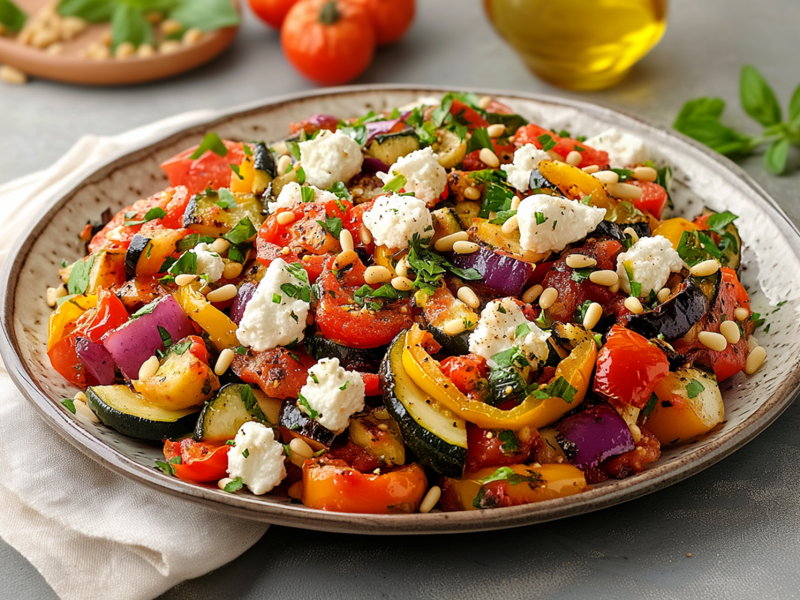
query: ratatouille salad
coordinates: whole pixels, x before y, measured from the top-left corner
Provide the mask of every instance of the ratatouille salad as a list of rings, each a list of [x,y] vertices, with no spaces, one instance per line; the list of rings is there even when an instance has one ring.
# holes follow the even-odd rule
[[[211,132],[199,144],[161,164],[171,186],[83,229],[88,256],[60,269],[61,287],[48,289],[47,302],[55,308],[49,323],[48,353],[54,369],[82,391],[64,407],[130,436],[163,443],[164,459],[156,465],[167,475],[232,492],[273,493],[315,509],[359,513],[401,513],[482,509],[524,504],[577,494],[606,479],[633,477],[660,459],[661,447],[685,443],[721,425],[726,414],[718,383],[740,372],[754,373],[766,357],[752,335],[758,319],[737,276],[742,248],[734,213],[707,210],[692,220],[667,217],[671,169],[653,164],[644,141],[614,128],[589,139],[531,123],[497,100],[456,93],[394,110],[347,119],[321,114],[290,125],[291,137],[274,143],[228,141]]]

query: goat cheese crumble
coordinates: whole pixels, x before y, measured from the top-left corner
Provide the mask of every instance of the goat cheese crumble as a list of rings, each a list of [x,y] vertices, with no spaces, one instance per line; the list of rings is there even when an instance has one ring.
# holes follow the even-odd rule
[[[382,196],[376,199],[372,208],[363,214],[363,222],[370,232],[376,245],[384,245],[391,249],[400,249],[408,247],[409,242],[415,234],[419,234],[420,238],[430,238],[433,234],[433,224],[431,214],[424,201],[413,196],[404,196],[393,194],[389,196]]]
[[[514,298],[505,298],[489,302],[482,312],[478,324],[469,337],[469,352],[483,357],[492,369],[498,366],[493,356],[517,346],[532,365],[545,362],[549,356],[548,340],[550,333],[544,332],[533,322],[528,320]]]
[[[378,178],[387,183],[400,175],[404,176],[406,180],[404,188],[407,192],[412,192],[418,198],[429,204],[436,202],[447,186],[447,171],[438,163],[438,157],[429,146],[399,158],[390,168],[388,173],[377,173]]]
[[[514,159],[512,164],[501,165],[501,167],[507,174],[507,182],[520,192],[525,192],[529,190],[531,172],[535,169],[542,160],[551,160],[550,156],[544,151],[539,149],[533,144],[526,144],[516,150],[514,154]]]
[[[524,250],[542,254],[554,251],[561,251],[570,243],[583,239],[587,234],[595,229],[605,216],[606,209],[586,205],[580,202],[543,194],[528,196],[520,203],[517,213],[521,245]]]
[[[208,280],[211,284],[222,278],[225,265],[218,253],[214,252],[208,244],[204,243],[200,243],[189,251],[196,255],[196,273],[199,275],[204,274],[208,276]]]
[[[635,135],[622,132],[615,128],[611,128],[585,141],[586,145],[608,153],[610,166],[614,168],[623,168],[644,163],[649,157],[649,152],[643,140]]]
[[[617,259],[617,273],[619,277],[620,286],[626,293],[631,294],[631,287],[627,272],[629,269],[633,277],[633,281],[641,285],[640,297],[647,297],[651,291],[659,291],[666,283],[672,272],[680,272],[686,265],[668,239],[660,235],[654,237],[645,237],[640,239],[629,249],[625,252],[620,254]]]
[[[324,358],[309,369],[307,382],[302,388],[298,397],[298,406],[300,410],[334,433],[340,434],[348,427],[350,416],[364,409],[365,389],[362,377],[357,373],[348,371],[341,367],[337,358]]]
[[[291,209],[304,202],[302,194],[302,186],[296,182],[290,182],[283,187],[280,193],[275,201],[269,203],[269,207],[270,211],[274,211],[280,208],[286,208]],[[306,186],[314,191],[314,201],[333,201],[337,199],[336,195],[332,193],[313,186]]]
[[[301,158],[301,163],[306,175],[306,180],[309,184],[322,189],[328,189],[339,181],[346,183],[354,176],[360,172],[363,160],[363,156],[360,145],[350,137],[340,131],[333,133],[327,130],[323,130],[313,139],[299,143]]]
[[[289,344],[303,339],[306,322],[310,306],[308,302],[289,294],[284,288],[291,289],[308,288],[308,284],[294,276],[288,269],[287,263],[280,257],[271,263],[253,296],[247,305],[236,333],[238,341],[256,351],[262,351]]]
[[[261,423],[251,421],[243,424],[238,431],[234,439],[234,445],[228,450],[228,463],[227,472],[231,478],[241,478],[243,484],[247,486],[254,494],[261,495],[270,491],[280,483],[286,476],[284,458],[283,445],[275,439],[273,430]]]

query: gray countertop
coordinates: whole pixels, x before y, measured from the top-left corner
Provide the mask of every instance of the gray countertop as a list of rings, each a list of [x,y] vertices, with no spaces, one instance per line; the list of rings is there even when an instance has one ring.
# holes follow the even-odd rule
[[[199,579],[183,583],[161,597],[165,600],[252,598],[503,598],[681,599],[712,598],[800,598],[800,470],[800,408],[794,404],[767,432],[726,460],[691,479],[647,497],[589,515],[513,530],[460,536],[415,538],[365,537],[317,533],[274,527],[240,559]],[[755,64],[772,84],[785,106],[800,78],[796,61],[800,2],[793,0],[672,0],[669,30],[659,46],[634,69],[626,81],[612,90],[576,96],[536,81],[488,25],[478,0],[422,0],[413,30],[399,45],[379,51],[373,64],[356,83],[426,83],[452,87],[490,87],[561,94],[603,103],[668,125],[687,98],[713,94],[729,101],[726,122],[755,134],[760,132],[738,107],[738,74],[742,63]],[[0,183],[48,166],[84,134],[109,135],[187,110],[222,107],[311,88],[283,59],[277,35],[248,18],[232,49],[206,67],[173,80],[133,88],[91,89],[37,81],[23,87],[0,86]],[[0,598],[27,600],[56,598],[34,567],[0,540]],[[800,222],[800,175],[796,172],[780,178],[767,174],[758,156],[745,160],[744,167],[775,197],[796,223]],[[541,43],[557,40],[557,34],[547,34]],[[800,161],[791,154],[793,170]]]

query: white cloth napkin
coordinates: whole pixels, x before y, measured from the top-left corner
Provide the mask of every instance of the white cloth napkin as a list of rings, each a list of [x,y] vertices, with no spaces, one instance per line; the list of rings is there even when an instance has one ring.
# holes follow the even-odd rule
[[[4,366],[0,365],[0,536],[28,559],[63,600],[149,600],[187,579],[198,577],[233,560],[255,543],[269,526],[224,515],[139,485],[86,458],[44,423],[13,384]],[[149,140],[208,118],[206,111],[183,114],[115,137],[84,137],[52,167],[0,187],[0,204],[11,217],[0,226],[0,266],[4,262],[15,239],[52,198],[78,181],[99,164]]]

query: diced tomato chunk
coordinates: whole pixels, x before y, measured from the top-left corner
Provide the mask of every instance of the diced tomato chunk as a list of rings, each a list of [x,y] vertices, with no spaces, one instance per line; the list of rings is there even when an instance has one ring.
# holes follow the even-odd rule
[[[666,190],[658,183],[631,179],[627,182],[642,189],[642,195],[639,199],[634,199],[633,203],[636,208],[643,211],[649,211],[655,218],[660,219],[668,202],[668,196]]]
[[[186,187],[190,195],[198,194],[209,187],[215,190],[224,187],[229,187],[232,172],[231,165],[240,165],[245,156],[242,142],[223,141],[228,151],[225,156],[221,156],[209,150],[196,159],[191,158],[199,146],[194,146],[163,162],[160,166],[167,176],[172,186],[182,185]]]

